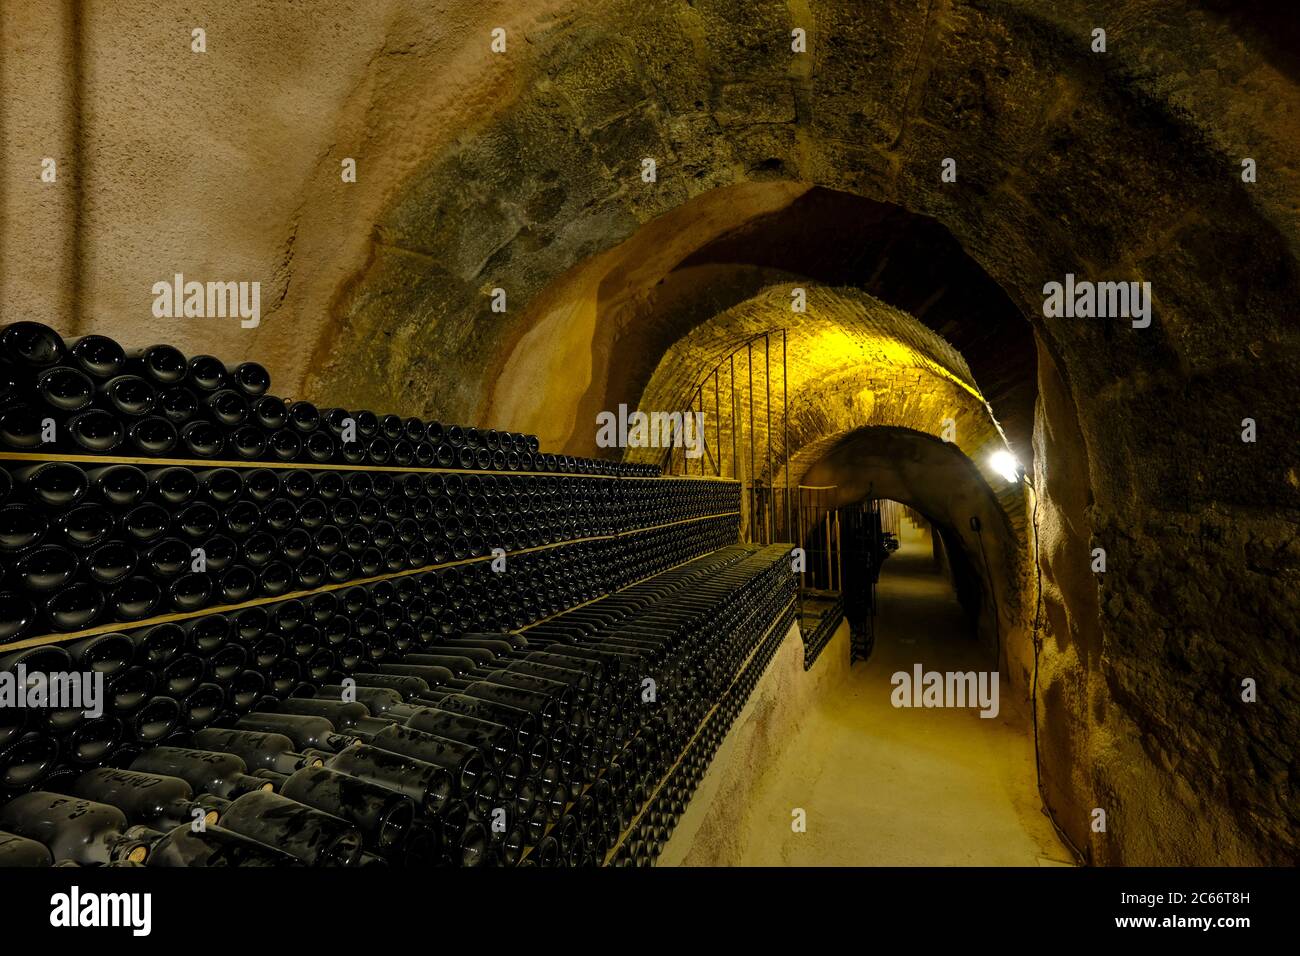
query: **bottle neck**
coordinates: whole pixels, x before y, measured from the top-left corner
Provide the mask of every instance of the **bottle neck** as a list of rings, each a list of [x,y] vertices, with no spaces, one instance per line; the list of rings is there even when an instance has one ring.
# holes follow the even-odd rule
[[[361,742],[361,738],[356,735],[331,733],[324,735],[322,742],[331,750],[336,753],[345,749],[355,743]],[[304,752],[309,754],[314,753],[313,749],[309,748]]]
[[[274,790],[274,783],[269,780],[244,773],[236,773],[226,778],[223,782],[225,786],[219,795],[229,800],[233,800],[247,793]]]
[[[323,759],[319,756],[306,752],[285,751],[274,755],[271,769],[280,774],[289,775],[298,770],[309,767],[318,767],[323,765]]]
[[[261,769],[256,771],[253,776],[270,782],[273,786],[274,791],[278,793],[285,781],[289,780],[289,774],[281,773],[267,769]]]
[[[132,827],[121,833],[111,834],[103,841],[107,859],[102,862],[108,863],[125,861],[139,863],[144,863],[148,856],[151,843],[146,837],[157,832],[147,827]]]
[[[210,823],[219,823],[221,817],[225,812],[231,801],[225,798],[211,794],[200,794],[195,799],[196,804],[217,817]]]
[[[307,766],[327,766],[337,754],[307,747],[302,754],[311,761]]]
[[[218,811],[201,803],[197,800],[178,798],[169,802],[162,807],[157,819],[158,823],[170,829],[176,826],[192,824],[196,819],[202,819],[205,825],[215,825],[218,821]]]

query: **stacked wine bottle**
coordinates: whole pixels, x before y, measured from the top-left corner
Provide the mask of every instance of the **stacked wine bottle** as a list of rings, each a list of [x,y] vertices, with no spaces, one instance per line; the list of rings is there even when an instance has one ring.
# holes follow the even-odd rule
[[[66,342],[45,326],[19,322],[0,331],[0,443],[8,453],[0,481],[0,670],[31,675],[98,673],[107,685],[102,715],[64,706],[0,711],[0,862],[186,865],[600,863],[611,857],[651,777],[672,764],[733,689],[743,660],[790,602],[788,558],[737,547],[739,488],[734,482],[665,478],[638,466],[541,454],[530,436],[280,402],[287,418],[275,422],[266,371],[155,346],[130,354],[103,336]],[[638,838],[619,860],[647,863],[654,840]]]
[[[17,322],[0,329],[0,446],[17,451],[62,451],[66,453],[204,459],[228,458],[240,461],[335,463],[358,466],[423,467],[650,477],[658,475],[657,467],[541,453],[535,436],[336,408],[321,409],[307,401],[290,402],[269,393],[272,380],[264,367],[253,361],[230,366],[207,354],[188,358],[171,345],[159,344],[128,352],[108,336],[88,335],[66,342],[52,329],[37,322]]]

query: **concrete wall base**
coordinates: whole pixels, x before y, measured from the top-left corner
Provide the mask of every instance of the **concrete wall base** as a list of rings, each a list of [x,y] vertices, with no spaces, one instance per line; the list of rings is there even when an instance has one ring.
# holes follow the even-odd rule
[[[658,860],[659,866],[740,866],[748,833],[755,832],[748,819],[754,802],[751,797],[764,771],[778,761],[784,747],[799,737],[805,715],[815,700],[844,682],[849,675],[849,629],[843,621],[811,669],[804,671],[804,643],[797,623],[790,628],[764,674],[720,747]]]

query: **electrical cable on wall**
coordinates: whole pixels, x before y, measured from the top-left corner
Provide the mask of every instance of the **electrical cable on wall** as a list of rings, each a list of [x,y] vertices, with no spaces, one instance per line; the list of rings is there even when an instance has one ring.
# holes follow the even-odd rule
[[[972,516],[970,520],[970,527],[976,533],[979,544],[986,577],[993,606],[993,618],[995,634],[995,648],[994,671],[1000,670],[1001,658],[1001,649],[999,612],[997,599],[991,573],[982,539],[982,526],[978,516]]]
[[[1035,763],[1036,783],[1043,809],[1058,836],[1071,851],[1079,865],[1087,865],[1088,860],[1058,823],[1050,807],[1042,779],[1038,721],[1037,696],[1039,669],[1039,660],[1042,643],[1040,634],[1042,602],[1042,574],[1039,544],[1038,513],[1039,496],[1031,481],[1025,475],[1025,483],[1035,498],[1031,516],[1034,540],[1034,561],[1036,576],[1036,603],[1031,640],[1034,652],[1034,664],[1031,691],[1031,708]]]

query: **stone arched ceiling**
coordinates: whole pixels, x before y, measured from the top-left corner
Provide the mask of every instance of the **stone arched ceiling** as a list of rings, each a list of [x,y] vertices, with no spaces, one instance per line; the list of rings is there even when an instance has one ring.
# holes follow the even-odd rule
[[[527,364],[483,363],[483,356],[537,352],[537,341],[525,335],[533,315],[488,312],[487,288],[505,287],[521,309],[557,275],[630,236],[641,224],[716,186],[754,180],[797,179],[904,205],[943,222],[1029,316],[1040,312],[1042,282],[1071,273],[1153,280],[1160,320],[1140,334],[1117,324],[1035,320],[1080,390],[1109,396],[1107,385],[1141,367],[1148,389],[1168,390],[1174,377],[1253,360],[1247,350],[1228,356],[1198,317],[1257,304],[1258,314],[1273,315],[1296,282],[1288,241],[1261,214],[1262,194],[1245,192],[1221,146],[1194,129],[1186,107],[1177,112],[1134,81],[1112,82],[1125,48],[1118,42],[1115,68],[1101,70],[1085,39],[1097,14],[1075,18],[1018,4],[954,5],[936,17],[908,4],[882,4],[865,17],[857,4],[811,5],[811,57],[792,57],[786,41],[797,17],[784,3],[719,2],[642,6],[596,24],[579,15],[533,34],[530,53],[547,65],[515,97],[405,183],[379,221],[374,257],[339,308],[332,349],[347,358],[320,378],[375,404],[416,393],[441,414],[472,416],[495,372],[512,368],[531,397],[539,397]],[[1257,274],[1228,273],[1220,250],[1227,223],[1236,239],[1254,245]],[[1284,342],[1282,327],[1262,319],[1250,336],[1263,361]],[[1133,448],[1161,434],[1143,422],[1129,422],[1106,436]],[[1128,452],[1108,461],[1107,480],[1126,483],[1136,462]],[[958,160],[959,183],[940,183],[937,160],[948,155]],[[659,157],[657,183],[640,181],[641,158]],[[583,368],[566,362],[570,380],[583,378]]]
[[[652,224],[653,246],[640,231],[616,249],[548,287],[535,311],[548,313],[551,320],[529,331],[527,348],[517,350],[514,366],[494,384],[489,412],[576,454],[592,454],[589,423],[597,412],[637,401],[662,356],[674,342],[713,315],[749,298],[766,286],[788,281],[791,286],[826,284],[857,288],[916,316],[970,359],[972,370],[1019,457],[1030,462],[1035,358],[1031,329],[1002,292],[941,225],[892,206],[821,188],[808,189],[788,201],[790,183],[766,182],[728,188],[692,199],[673,212],[672,244],[662,241],[663,231]],[[552,354],[554,365],[564,365],[566,389],[587,382],[571,421],[555,421],[556,403],[521,399],[516,380],[558,376],[538,374],[538,358]],[[763,195],[778,196],[783,204],[705,242],[678,261],[664,252],[682,253],[684,239],[698,243],[718,226],[710,211],[722,205],[731,217]],[[547,351],[572,340],[575,314],[584,322],[584,337],[570,349]],[[627,269],[610,267],[615,261],[636,263],[635,286]],[[589,278],[591,271],[605,272],[599,281]],[[707,229],[693,221],[697,210]]]
[[[719,238],[685,260],[668,278],[705,269],[713,271],[697,285],[696,295],[717,283],[717,270],[724,265],[746,264],[773,275],[780,271],[821,285],[857,288],[911,315],[944,338],[963,356],[1016,454],[1028,464],[1032,459],[1035,348],[1029,324],[1001,290],[941,224],[888,203],[875,202],[852,194],[816,187],[800,196],[779,213],[756,218],[733,233]]]
[[[711,462],[725,474],[752,475],[743,446],[752,440],[757,452],[753,475],[783,486],[788,443],[792,481],[821,456],[827,446],[853,431],[868,426],[905,428],[940,438],[949,437],[991,482],[1005,485],[988,465],[989,454],[1007,445],[963,357],[947,342],[912,317],[856,290],[805,287],[805,312],[794,312],[791,286],[773,287],[701,324],[667,350],[635,407],[644,411],[703,410]],[[659,461],[664,457],[660,448],[629,449],[630,460]],[[789,376],[786,404],[788,423],[781,420],[785,371]],[[733,460],[733,447],[741,447],[739,464]]]

